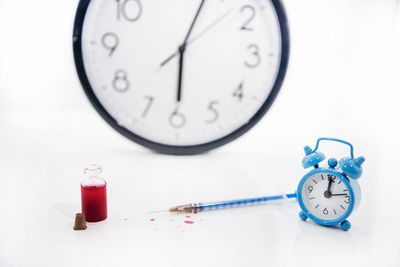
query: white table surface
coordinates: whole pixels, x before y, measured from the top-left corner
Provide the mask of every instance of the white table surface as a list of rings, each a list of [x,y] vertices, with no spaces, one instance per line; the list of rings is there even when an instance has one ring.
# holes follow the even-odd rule
[[[2,51],[0,67],[0,213],[0,267],[88,266],[400,266],[400,210],[397,197],[400,185],[398,170],[399,116],[400,22],[392,5],[380,5],[380,1],[353,1],[348,7],[343,0],[328,6],[309,0],[305,2],[321,12],[312,13],[315,19],[321,20],[320,26],[314,24],[306,6],[287,0],[287,7],[292,26],[293,49],[291,63],[284,87],[270,112],[253,130],[235,142],[215,151],[200,156],[176,157],[156,154],[130,142],[111,129],[93,110],[84,96],[74,72],[70,48],[70,33],[76,1],[42,1],[63,16],[52,14],[54,25],[47,25],[48,16],[40,17],[42,6],[32,1],[25,1],[27,12],[11,16],[7,10],[18,7],[16,1],[3,0],[0,4],[0,24],[31,18],[30,24],[19,22],[1,30],[9,39],[0,45]],[[347,232],[301,221],[298,217],[299,207],[295,201],[283,201],[261,206],[195,214],[188,219],[183,215],[172,215],[167,213],[149,214],[149,212],[188,202],[221,200],[293,192],[300,179],[306,172],[301,166],[304,144],[313,146],[319,136],[339,137],[354,143],[356,155],[365,155],[364,174],[360,181],[363,197],[359,208],[349,219],[353,227]],[[75,213],[80,212],[80,184],[83,168],[92,162],[103,166],[108,184],[108,220],[97,224],[89,224],[87,231],[72,231]],[[343,157],[348,152],[345,147],[325,144],[322,148],[327,156]],[[342,11],[353,14],[359,19],[331,23],[329,19]],[[35,28],[50,46],[43,46],[42,42],[27,43]],[[317,32],[326,38],[312,43],[308,39]],[[340,35],[350,22],[351,27],[345,36]],[[44,33],[58,27],[51,37]],[[195,224],[185,224],[184,220],[193,220]],[[326,51],[329,42],[332,50]]]

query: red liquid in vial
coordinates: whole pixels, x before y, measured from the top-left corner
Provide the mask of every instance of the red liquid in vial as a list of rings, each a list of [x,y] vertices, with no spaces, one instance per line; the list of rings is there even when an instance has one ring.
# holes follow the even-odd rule
[[[106,184],[102,185],[81,185],[81,191],[82,211],[85,215],[87,222],[97,222],[105,220],[107,217],[107,203]]]

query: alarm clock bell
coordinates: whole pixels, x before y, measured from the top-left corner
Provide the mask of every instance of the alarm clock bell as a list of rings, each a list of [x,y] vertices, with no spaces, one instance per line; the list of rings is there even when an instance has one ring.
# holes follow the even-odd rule
[[[362,170],[361,165],[364,163],[365,159],[364,157],[359,157],[355,159],[347,157],[343,158],[339,161],[339,165],[345,175],[353,179],[358,179],[360,178],[362,174]]]
[[[303,158],[302,163],[303,167],[306,169],[313,166],[316,166],[325,159],[325,155],[322,153],[317,151],[313,151],[309,146],[305,146],[304,149],[306,156]]]

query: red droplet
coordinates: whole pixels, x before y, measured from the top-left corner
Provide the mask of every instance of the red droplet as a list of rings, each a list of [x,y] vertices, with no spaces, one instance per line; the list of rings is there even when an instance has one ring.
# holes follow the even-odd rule
[[[189,224],[194,224],[194,221],[184,221],[184,223]]]
[[[198,214],[198,212],[194,212],[194,214]]]
[[[149,220],[152,222],[154,222],[156,220],[153,218]]]
[[[186,216],[186,218],[190,218],[190,216]]]

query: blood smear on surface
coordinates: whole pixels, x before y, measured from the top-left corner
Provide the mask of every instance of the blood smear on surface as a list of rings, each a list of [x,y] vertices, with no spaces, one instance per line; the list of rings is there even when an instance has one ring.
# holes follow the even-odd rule
[[[184,221],[184,223],[189,224],[194,224],[194,221]]]
[[[190,218],[190,216],[186,216],[186,218]]]
[[[154,222],[156,220],[153,218],[149,220],[152,222]]]
[[[194,212],[193,214],[198,214],[198,212]]]

